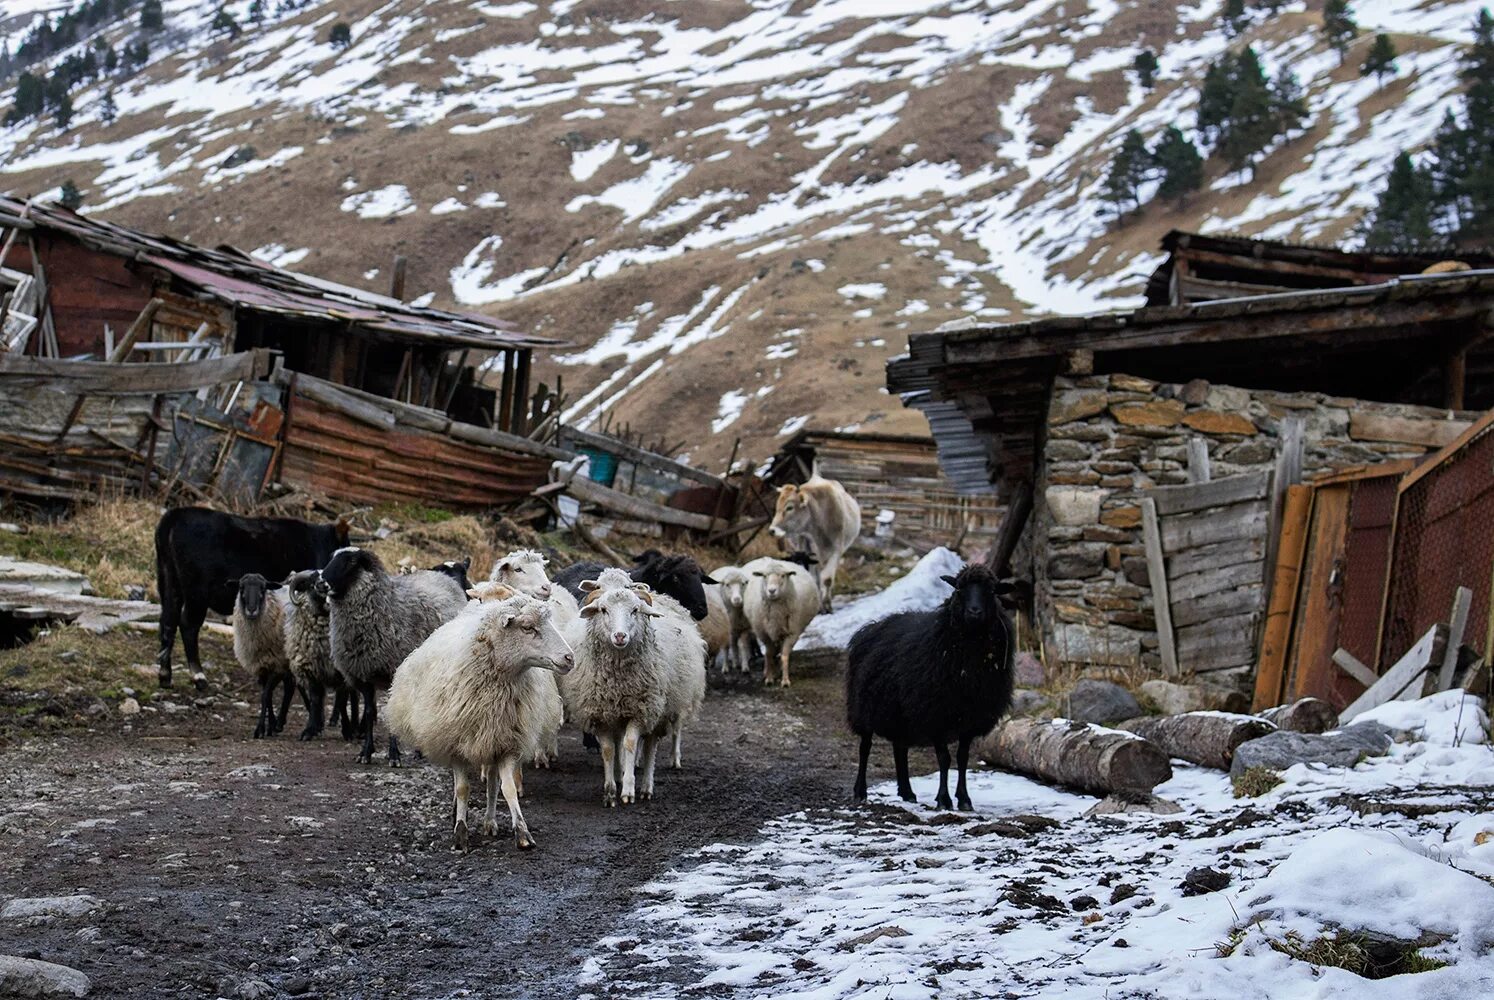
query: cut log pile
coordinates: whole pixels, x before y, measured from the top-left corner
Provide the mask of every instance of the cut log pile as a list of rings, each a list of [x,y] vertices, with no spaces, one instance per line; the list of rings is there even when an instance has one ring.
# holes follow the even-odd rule
[[[1194,712],[1180,715],[1134,719],[1119,725],[1122,730],[1136,734],[1153,743],[1169,756],[1220,770],[1229,770],[1236,749],[1241,744],[1276,731],[1277,727],[1270,722],[1255,716],[1218,712]]]
[[[1002,724],[975,747],[976,755],[999,768],[1097,795],[1107,795],[1118,792],[1144,793],[1173,776],[1167,755],[1150,742],[1130,734],[1079,722],[1012,719]]]

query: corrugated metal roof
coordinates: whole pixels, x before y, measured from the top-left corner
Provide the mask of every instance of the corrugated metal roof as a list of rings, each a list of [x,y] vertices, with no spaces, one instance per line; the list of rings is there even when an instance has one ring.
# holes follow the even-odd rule
[[[163,270],[186,284],[239,308],[351,324],[393,339],[410,340],[483,350],[557,347],[565,342],[522,333],[509,323],[479,314],[417,306],[375,293],[275,267],[230,246],[209,248],[83,216],[55,204],[40,204],[0,195],[0,226],[15,224],[63,233],[100,252],[126,257]]]

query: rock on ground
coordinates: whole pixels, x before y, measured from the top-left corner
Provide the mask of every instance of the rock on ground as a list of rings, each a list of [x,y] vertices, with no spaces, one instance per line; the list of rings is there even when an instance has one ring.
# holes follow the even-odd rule
[[[87,977],[76,969],[39,960],[0,955],[0,997],[21,998],[85,997],[92,987]]]
[[[1298,763],[1317,763],[1350,768],[1367,755],[1381,755],[1387,752],[1393,742],[1391,730],[1386,726],[1373,722],[1361,722],[1338,731],[1320,735],[1280,731],[1241,744],[1235,751],[1230,773],[1237,777],[1250,767],[1262,767],[1275,771],[1282,771]]]
[[[75,917],[84,915],[98,908],[101,904],[100,900],[92,895],[80,894],[76,895],[11,899],[0,910],[0,920],[28,920],[58,917]]]
[[[1134,696],[1122,686],[1112,682],[1088,678],[1079,681],[1064,699],[1063,712],[1065,717],[1077,721],[1105,725],[1142,715],[1142,709]]]

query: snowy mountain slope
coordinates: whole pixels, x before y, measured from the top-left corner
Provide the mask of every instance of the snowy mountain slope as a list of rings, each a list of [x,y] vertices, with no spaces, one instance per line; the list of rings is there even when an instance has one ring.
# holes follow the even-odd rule
[[[550,3],[429,0],[320,4],[215,41],[207,29],[214,5],[166,0],[167,30],[146,70],[115,88],[120,117],[111,127],[97,121],[100,86],[76,94],[74,127],[61,134],[48,122],[0,130],[0,188],[41,194],[71,177],[87,194],[86,210],[210,243],[234,242],[285,265],[380,288],[392,253],[411,256],[411,292],[502,315],[575,343],[543,366],[544,377],[563,376],[573,419],[587,425],[606,409],[655,435],[690,439],[692,458],[720,460],[739,433],[757,459],[802,423],[919,431],[923,422],[881,391],[883,362],[913,333],[966,314],[997,321],[1041,311],[1080,312],[1126,303],[1139,289],[1161,234],[1174,225],[1328,241],[1341,238],[1371,200],[1394,152],[1426,143],[1456,86],[1456,47],[1467,40],[1478,2],[1371,0],[1354,5],[1362,28],[1395,31],[1402,72],[1382,88],[1358,75],[1364,37],[1343,63],[1321,41],[1319,4],[1291,4],[1232,44],[1255,43],[1270,73],[1287,64],[1300,75],[1314,113],[1306,132],[1280,143],[1251,176],[1211,165],[1207,188],[1182,209],[1157,205],[1118,230],[1098,213],[1107,160],[1130,127],[1152,137],[1170,122],[1189,126],[1203,69],[1233,43],[1219,27],[1220,0],[1195,5],[1137,0],[795,0],[560,0]],[[1160,52],[1160,84],[1148,92],[1125,69],[1143,45]],[[351,23],[354,45],[340,53],[326,41],[337,19]],[[227,5],[243,22],[247,1]]]

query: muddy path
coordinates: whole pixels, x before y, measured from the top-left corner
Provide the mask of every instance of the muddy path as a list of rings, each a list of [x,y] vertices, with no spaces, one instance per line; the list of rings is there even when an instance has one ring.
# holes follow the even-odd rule
[[[788,692],[751,684],[710,690],[702,717],[685,738],[685,770],[660,772],[655,801],[614,811],[601,807],[599,764],[570,729],[562,734],[560,763],[551,772],[527,770],[525,814],[541,847],[521,855],[508,837],[479,837],[468,855],[453,853],[448,835],[449,775],[421,761],[402,768],[356,765],[353,746],[335,738],[304,745],[288,737],[251,741],[252,714],[226,701],[141,715],[128,733],[116,723],[89,731],[26,739],[0,750],[0,900],[87,893],[102,902],[92,913],[36,923],[0,920],[0,952],[72,965],[91,977],[94,997],[570,997],[583,961],[635,902],[637,889],[693,849],[718,840],[750,840],[764,820],[795,810],[847,801],[854,773],[853,745],[844,728],[838,676],[800,678]],[[293,709],[288,731],[298,731],[302,717]]]

